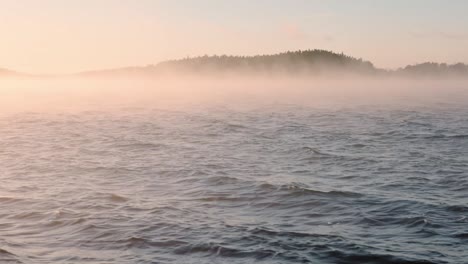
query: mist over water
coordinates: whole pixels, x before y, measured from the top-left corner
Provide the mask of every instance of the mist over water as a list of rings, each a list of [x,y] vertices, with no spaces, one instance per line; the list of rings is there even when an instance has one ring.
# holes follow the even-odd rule
[[[468,248],[468,82],[461,80],[411,80],[350,78],[343,80],[295,78],[228,78],[98,79],[0,80],[0,248],[0,262],[13,263],[389,263],[466,263]]]
[[[467,80],[460,79],[448,80],[419,80],[388,78],[364,78],[352,77],[340,79],[287,77],[262,77],[228,76],[215,78],[190,76],[174,76],[156,79],[134,78],[60,78],[20,80],[0,80],[0,109],[3,114],[26,112],[54,112],[102,110],[115,110],[122,107],[138,107],[149,108],[160,107],[167,108],[188,107],[198,105],[212,106],[217,105],[253,108],[263,105],[282,104],[291,104],[309,107],[335,106],[340,107],[367,105],[378,105],[395,106],[399,105],[418,106],[428,106],[436,103],[457,104],[465,104],[468,99]]]

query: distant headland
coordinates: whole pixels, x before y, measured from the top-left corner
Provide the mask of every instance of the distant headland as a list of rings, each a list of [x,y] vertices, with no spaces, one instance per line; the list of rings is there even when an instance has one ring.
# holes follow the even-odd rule
[[[468,78],[468,65],[462,63],[452,64],[429,62],[402,67],[394,70],[382,69],[376,67],[369,61],[330,51],[328,50],[307,50],[292,51],[270,55],[241,56],[215,55],[211,56],[187,57],[182,59],[165,61],[152,65],[81,72],[67,76],[78,77],[104,77],[135,76],[156,77],[171,74],[189,74],[196,75],[219,74],[261,74],[274,75],[279,74],[309,76],[341,76],[348,75],[371,76],[440,78],[449,77]],[[24,74],[5,69],[0,69],[0,77],[59,77],[57,76],[45,76]]]
[[[0,68],[0,79],[1,77],[14,76],[24,76],[22,75],[26,76],[28,74],[24,74],[10,70],[2,68]]]

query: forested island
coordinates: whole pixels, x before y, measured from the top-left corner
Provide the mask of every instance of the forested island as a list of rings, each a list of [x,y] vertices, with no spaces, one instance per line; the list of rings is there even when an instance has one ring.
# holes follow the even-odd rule
[[[140,67],[131,67],[99,71],[92,71],[80,73],[80,75],[89,76],[123,75],[121,74],[156,76],[170,73],[203,75],[208,74],[227,74],[231,73],[242,74],[266,74],[273,75],[277,74],[309,76],[342,76],[346,75],[402,77],[457,77],[468,78],[468,65],[461,63],[450,65],[443,63],[428,62],[404,67],[394,70],[377,68],[369,61],[339,53],[323,50],[299,50],[270,55],[242,56],[215,55],[211,56],[187,57],[182,59],[165,61],[157,64]]]
[[[20,74],[14,71],[8,70],[9,69],[0,68],[0,77],[5,76],[13,76],[20,75]]]
[[[279,75],[324,76],[337,76],[354,75],[363,76],[416,77],[439,78],[449,77],[468,78],[468,65],[462,63],[452,64],[428,62],[419,64],[411,65],[394,70],[382,69],[376,67],[369,61],[330,51],[317,50],[302,50],[269,55],[241,56],[215,55],[211,56],[187,57],[182,59],[165,61],[152,65],[137,67],[128,67],[104,70],[82,72],[71,75],[81,77],[101,77],[134,76],[156,77],[171,74],[211,75],[218,74],[245,74],[254,75],[258,74]],[[21,76],[22,74],[4,69],[0,69],[0,76]]]

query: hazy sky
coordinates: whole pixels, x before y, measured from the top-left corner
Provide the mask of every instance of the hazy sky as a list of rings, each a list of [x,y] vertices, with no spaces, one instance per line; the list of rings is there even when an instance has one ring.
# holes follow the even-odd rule
[[[35,73],[64,73],[85,70],[151,64],[167,59],[208,54],[218,54],[249,55],[263,53],[275,53],[288,50],[309,49],[319,48],[341,52],[373,61],[376,66],[390,68],[423,61],[460,62],[468,63],[468,1],[462,0],[263,0],[0,0],[0,67]]]

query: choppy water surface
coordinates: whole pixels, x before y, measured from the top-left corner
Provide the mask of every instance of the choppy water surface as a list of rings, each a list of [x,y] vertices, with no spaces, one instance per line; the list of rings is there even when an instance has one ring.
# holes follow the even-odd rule
[[[169,110],[149,108],[71,113],[17,113],[0,118],[0,263],[309,263],[468,263],[468,106],[441,104],[432,106],[398,107],[367,106],[319,108],[289,105],[275,105],[243,110],[226,107],[196,107],[184,110]]]

